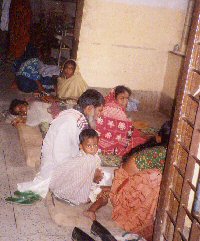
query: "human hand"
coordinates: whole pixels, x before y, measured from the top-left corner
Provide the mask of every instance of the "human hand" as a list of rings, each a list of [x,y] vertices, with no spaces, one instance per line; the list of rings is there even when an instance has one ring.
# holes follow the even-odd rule
[[[18,124],[25,123],[26,122],[25,118],[21,117],[19,117],[15,118],[15,119],[11,121],[11,124],[15,127],[19,126],[18,125]]]
[[[53,96],[48,95],[50,96],[45,96],[41,97],[41,100],[44,102],[49,103],[53,103],[57,101],[57,98]]]
[[[103,178],[104,174],[103,174],[102,170],[97,168],[95,171],[93,182],[98,183],[96,184],[100,183],[100,182]]]
[[[101,186],[102,191],[107,192],[109,192],[111,190],[111,186]]]
[[[38,91],[36,91],[32,94],[35,95],[33,96],[37,98],[41,96],[39,95],[42,94]]]

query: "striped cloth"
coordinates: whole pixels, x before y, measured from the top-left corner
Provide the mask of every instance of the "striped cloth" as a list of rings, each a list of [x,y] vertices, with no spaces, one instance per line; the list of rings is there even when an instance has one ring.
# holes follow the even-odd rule
[[[95,156],[88,154],[83,153],[81,150],[79,154],[76,158],[72,158],[56,168],[53,173],[50,184],[50,189],[58,198],[66,200],[73,204],[77,205],[88,202],[91,189],[93,181],[95,171],[100,165],[100,159],[97,154]]]

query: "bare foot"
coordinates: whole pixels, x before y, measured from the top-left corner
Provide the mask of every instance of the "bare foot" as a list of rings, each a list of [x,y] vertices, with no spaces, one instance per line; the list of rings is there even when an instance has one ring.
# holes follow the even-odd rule
[[[87,211],[89,210],[83,212],[83,214],[84,216],[89,218],[93,221],[96,220],[96,216],[95,212],[91,211]]]

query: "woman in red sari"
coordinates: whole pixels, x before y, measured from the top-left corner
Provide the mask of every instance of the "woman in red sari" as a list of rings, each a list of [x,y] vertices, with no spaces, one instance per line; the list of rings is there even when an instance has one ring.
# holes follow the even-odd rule
[[[10,10],[10,19],[9,23],[10,39],[10,43],[9,50],[10,54],[14,56],[16,59],[22,56],[28,43],[30,42],[30,36],[31,18],[31,14],[32,16],[30,2],[29,0],[13,0],[11,1]]]
[[[113,89],[105,99],[106,102],[103,110],[101,115],[98,119],[96,125],[96,129],[100,135],[99,144],[102,154],[113,154],[121,157],[135,147],[146,142],[146,140],[137,129],[134,128],[133,123],[127,116],[125,112],[131,92],[127,87],[123,86],[118,86]]]

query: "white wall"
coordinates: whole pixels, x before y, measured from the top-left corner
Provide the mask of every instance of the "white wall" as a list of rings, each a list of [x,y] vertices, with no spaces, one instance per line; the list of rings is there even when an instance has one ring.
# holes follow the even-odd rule
[[[85,0],[79,43],[77,58],[82,74],[90,86],[101,87],[112,87],[121,84],[125,84],[133,89],[140,90],[146,90],[161,91],[163,87],[165,71],[168,57],[168,51],[173,49],[174,45],[180,42],[188,0],[97,0]]]
[[[187,7],[188,0],[107,0],[105,1],[119,3],[133,4],[137,5],[137,4],[141,5],[145,5],[149,6],[158,7],[166,8],[179,9],[185,10]]]

